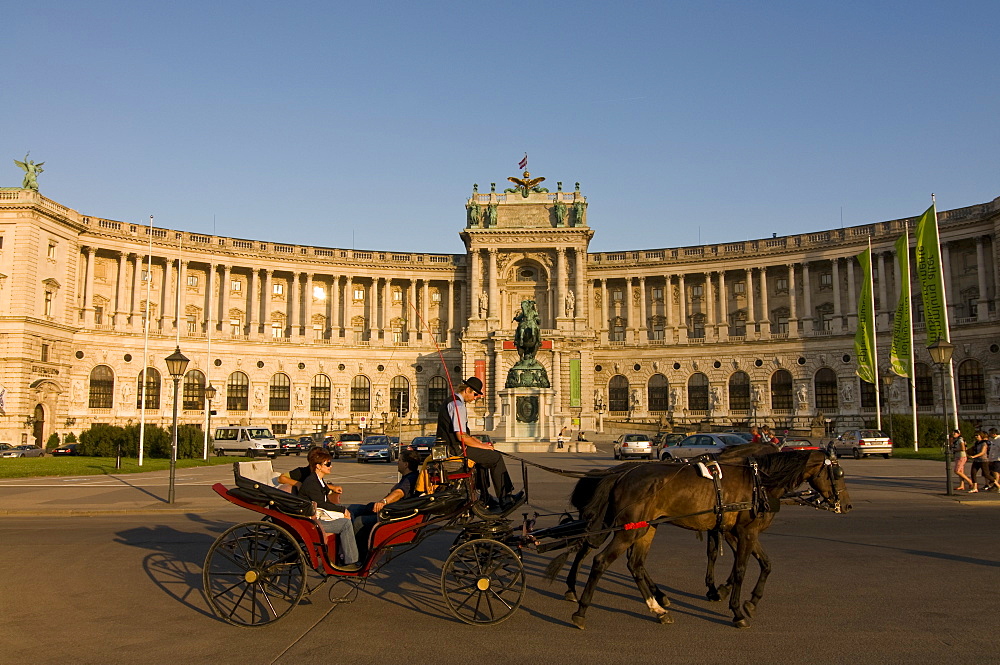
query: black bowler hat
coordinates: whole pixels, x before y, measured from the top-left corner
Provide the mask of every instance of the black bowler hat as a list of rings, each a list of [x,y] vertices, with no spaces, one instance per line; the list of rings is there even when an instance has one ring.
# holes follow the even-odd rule
[[[464,381],[465,385],[473,390],[476,395],[483,395],[483,384],[482,380],[474,376],[469,378]]]

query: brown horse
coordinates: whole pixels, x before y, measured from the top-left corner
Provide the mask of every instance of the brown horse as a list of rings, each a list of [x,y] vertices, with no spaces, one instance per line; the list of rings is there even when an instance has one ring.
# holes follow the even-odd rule
[[[689,464],[644,464],[601,479],[582,515],[588,522],[591,544],[609,530],[613,530],[611,541],[596,557],[573,620],[580,629],[585,626],[585,615],[600,577],[619,556],[628,550],[628,567],[647,605],[662,624],[673,622],[646,571],[644,563],[658,523],[669,523],[689,530],[708,531],[718,528],[736,548],[730,582],[732,589],[729,605],[737,627],[748,627],[747,613],[751,615],[760,599],[770,565],[758,539],[761,531],[769,526],[784,494],[807,482],[821,498],[822,506],[839,513],[852,509],[842,470],[821,451],[796,451],[755,458],[756,466],[726,466],[720,482],[725,511],[719,516],[714,482],[701,476],[697,466]],[[747,561],[752,553],[761,564],[761,574],[750,601],[741,607],[740,597]]]
[[[595,470],[592,474],[579,480],[573,490],[570,501],[580,514],[591,500],[600,482],[607,476],[625,472],[646,462],[627,462],[605,470]],[[566,578],[567,590],[563,598],[573,602],[579,602],[575,589],[580,566],[588,554],[599,547],[611,534],[607,531],[582,539],[577,545],[576,555]],[[720,601],[728,594],[728,586],[716,587],[714,577],[715,564],[720,552],[720,531],[713,529],[708,532],[707,545],[706,596],[709,600]],[[749,443],[745,445],[729,447],[716,456],[717,461],[724,466],[745,464],[748,457],[774,454],[779,450],[770,443]],[[568,552],[553,560],[546,572],[548,578],[553,581],[568,557]],[[663,607],[669,606],[669,601],[651,579],[646,579],[658,603]],[[677,465],[685,462],[665,461],[656,464]],[[758,557],[758,564],[764,565]]]

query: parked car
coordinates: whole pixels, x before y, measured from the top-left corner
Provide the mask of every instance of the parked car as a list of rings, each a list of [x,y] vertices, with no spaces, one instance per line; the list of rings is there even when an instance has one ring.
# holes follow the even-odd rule
[[[346,455],[356,456],[362,441],[362,437],[360,433],[343,433],[335,437],[328,437],[329,443],[325,444],[335,459]]]
[[[689,435],[680,441],[677,445],[664,450],[660,454],[660,460],[686,460],[704,454],[716,454],[730,447],[744,445],[748,442],[741,437],[732,434],[720,433],[695,433]]]
[[[30,445],[23,444],[14,446],[0,452],[0,458],[33,457],[40,457],[44,455],[44,450],[38,447]]]
[[[432,453],[436,438],[435,436],[418,436],[413,438],[409,445],[410,449],[414,450],[422,459],[426,457]]]
[[[287,456],[293,453],[297,455],[301,455],[302,451],[309,449],[299,439],[293,438],[283,438],[279,440],[279,445],[281,454]]]
[[[220,457],[231,451],[253,458],[259,455],[264,455],[270,458],[276,457],[279,453],[279,443],[274,437],[269,428],[252,426],[221,426],[216,429],[213,440],[214,452]]]
[[[358,449],[356,453],[358,463],[362,463],[370,461],[380,461],[391,462],[395,461],[397,454],[393,447],[390,437],[383,435],[371,435],[366,437]]]
[[[301,445],[301,450],[307,451],[315,445],[315,440],[313,436],[300,436],[298,440]]]
[[[798,450],[820,450],[823,448],[807,439],[787,437],[780,448],[780,452],[784,452]]]
[[[752,442],[754,435],[749,432],[733,431],[729,431],[724,434],[730,435],[737,436],[744,439],[748,443]]]
[[[843,433],[828,445],[828,450],[838,456],[850,453],[856,459],[880,453],[885,459],[890,459],[892,452],[892,441],[885,433],[874,429],[860,429],[858,430],[849,430]]]
[[[632,457],[645,457],[651,460],[655,458],[652,441],[648,435],[644,434],[623,434],[614,442],[613,449],[613,455],[616,460]]]
[[[50,451],[53,456],[75,456],[79,455],[77,442],[59,446]]]
[[[665,449],[675,446],[686,437],[686,433],[662,433],[654,437],[654,443],[656,450],[655,458],[659,459]]]

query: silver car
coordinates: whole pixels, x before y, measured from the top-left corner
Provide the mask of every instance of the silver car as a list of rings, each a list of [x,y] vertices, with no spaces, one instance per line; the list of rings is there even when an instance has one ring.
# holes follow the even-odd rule
[[[44,456],[44,450],[35,446],[22,444],[20,445],[13,446],[0,452],[0,458],[31,457],[39,457]]]
[[[630,457],[645,457],[651,460],[655,458],[655,454],[651,438],[645,434],[622,434],[614,443],[613,455],[616,460],[624,460]]]
[[[744,445],[748,442],[741,437],[733,434],[696,433],[690,435],[683,439],[676,445],[662,450],[660,460],[686,460],[704,454],[717,454],[730,447]]]
[[[877,454],[889,459],[892,453],[892,441],[885,433],[874,429],[863,429],[859,430],[849,430],[843,433],[835,440],[830,442],[827,449],[839,456],[849,454],[856,459]]]

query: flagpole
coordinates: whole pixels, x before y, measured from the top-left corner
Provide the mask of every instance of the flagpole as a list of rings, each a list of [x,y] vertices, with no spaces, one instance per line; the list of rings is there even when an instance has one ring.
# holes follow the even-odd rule
[[[952,430],[959,430],[959,422],[957,398],[955,389],[954,362],[952,357],[947,364],[948,386],[948,395],[952,408]],[[938,251],[938,270],[941,277],[941,298],[944,312],[943,325],[945,341],[950,343],[950,327],[947,298],[947,287],[944,281],[944,275],[943,262],[940,251]],[[934,223],[940,249],[940,236],[936,206],[936,197],[932,192],[932,205],[934,209]]]
[[[880,383],[877,343],[876,320],[874,294],[874,286],[872,283],[869,288],[870,304],[870,311],[872,315],[871,326],[872,355],[873,361],[873,371],[875,386],[876,429],[882,430],[881,412]],[[867,274],[871,274],[872,267],[871,264],[871,237],[869,234],[868,239],[868,256],[869,266],[867,266]],[[880,278],[885,279],[883,274]]]
[[[145,277],[146,285],[145,315],[144,322],[144,350],[142,362],[141,381],[140,436],[139,434],[138,466],[142,467],[144,452],[144,438],[147,394],[146,387],[146,370],[148,362],[149,328],[151,315],[150,306],[150,301],[152,246],[153,216],[150,214],[148,230],[148,243],[147,268]]]

